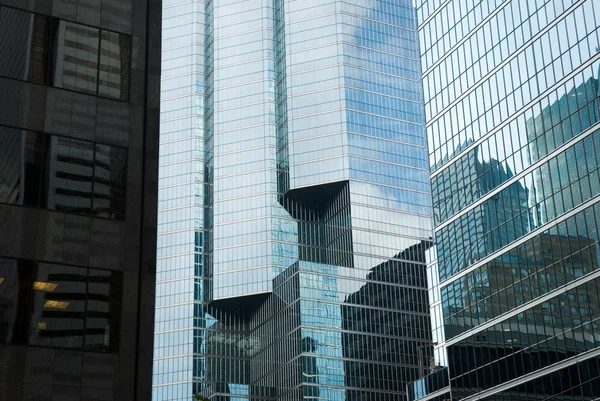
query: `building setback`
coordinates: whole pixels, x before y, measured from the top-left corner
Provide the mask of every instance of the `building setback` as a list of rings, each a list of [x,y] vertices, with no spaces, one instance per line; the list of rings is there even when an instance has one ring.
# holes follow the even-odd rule
[[[154,309],[158,153],[161,11],[159,2],[142,0],[52,1],[0,1],[0,400],[149,400],[151,395],[152,332]]]
[[[417,378],[419,346],[431,343],[426,287],[425,252],[431,247],[432,215],[415,10],[411,1],[272,0],[267,2],[214,0],[202,2],[164,1],[157,276],[153,393],[153,401],[189,400],[194,392],[215,400],[396,400],[405,397],[406,383]]]
[[[600,72],[600,4],[595,0],[534,2],[522,0],[469,3],[453,0],[445,2],[417,1],[427,127],[430,149],[436,246],[428,265],[435,362],[432,374],[408,386],[409,400],[534,400],[591,400],[600,398],[600,180]]]

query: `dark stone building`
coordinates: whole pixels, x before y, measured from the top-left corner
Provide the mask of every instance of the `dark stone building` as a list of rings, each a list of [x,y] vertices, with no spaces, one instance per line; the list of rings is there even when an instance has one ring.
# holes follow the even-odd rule
[[[161,21],[161,2],[144,0],[0,0],[0,400],[79,401],[146,400],[150,399],[152,355],[155,269]]]

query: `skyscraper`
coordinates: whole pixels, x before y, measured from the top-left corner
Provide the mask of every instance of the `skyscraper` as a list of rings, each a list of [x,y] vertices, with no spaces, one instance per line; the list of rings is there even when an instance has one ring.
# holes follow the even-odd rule
[[[147,0],[0,1],[0,400],[148,400],[151,393],[152,331],[154,310],[158,147],[161,9]]]
[[[599,241],[600,213],[600,99],[599,72],[600,4],[595,0],[535,2],[522,0],[471,2],[452,0],[443,2],[417,1],[427,134],[429,138],[436,246],[428,262],[435,362],[435,372],[409,386],[409,400],[539,400],[591,400],[600,398],[600,250]]]
[[[218,400],[375,400],[395,400],[404,396],[406,383],[417,378],[419,346],[430,343],[424,255],[431,246],[432,215],[415,13],[412,1],[303,1],[275,0],[266,2],[213,0],[202,2],[169,1],[164,3],[159,218],[153,400],[188,400],[193,392]]]

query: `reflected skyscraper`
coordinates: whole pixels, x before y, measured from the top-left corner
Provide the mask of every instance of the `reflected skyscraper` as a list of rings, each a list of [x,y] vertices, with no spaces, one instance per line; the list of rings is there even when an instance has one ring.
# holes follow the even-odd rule
[[[396,400],[405,396],[406,383],[418,377],[418,347],[430,342],[424,254],[431,247],[432,215],[415,12],[412,1],[273,0],[261,3],[249,0],[233,3],[222,0],[194,2],[164,1],[159,218],[154,365],[154,401],[189,400],[194,392],[216,400]]]
[[[600,398],[600,235],[600,110],[599,71],[600,5],[593,0],[536,2],[516,0],[469,4],[456,0],[445,2],[417,1],[427,132],[429,137],[436,247],[428,256],[428,272],[434,348],[434,372],[408,386],[409,400],[594,400]]]

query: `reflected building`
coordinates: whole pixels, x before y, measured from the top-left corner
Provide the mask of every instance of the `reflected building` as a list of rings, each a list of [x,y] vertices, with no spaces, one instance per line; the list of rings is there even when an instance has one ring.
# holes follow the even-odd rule
[[[144,0],[121,0],[33,2],[0,0],[0,243],[0,400],[68,399],[73,401],[125,399],[135,401],[149,400],[152,389],[152,333],[154,309],[159,117],[160,31],[152,28],[161,20],[160,5]]]
[[[426,292],[427,282],[425,259],[426,251],[434,245],[431,240],[424,240],[397,255],[395,259],[387,261],[373,268],[367,277],[371,281],[348,296],[342,309],[343,323],[342,344],[347,385],[356,388],[377,386],[377,381],[384,377],[396,377],[387,383],[387,388],[391,391],[398,393],[405,391],[406,385],[414,379],[419,377],[419,370],[425,368],[430,357],[430,319]],[[364,394],[355,390],[348,390],[346,400],[363,400]],[[388,363],[398,363],[411,368],[395,369]],[[419,352],[420,346],[425,346],[423,356]]]
[[[431,307],[434,365],[433,373],[407,386],[410,400],[592,400],[600,398],[600,299],[598,295],[600,275],[600,138],[599,45],[600,9],[594,1],[569,2],[551,1],[541,4],[514,0],[495,4],[479,4],[461,8],[456,0],[437,4],[418,0],[417,5],[432,182],[436,246],[428,255],[429,300]],[[453,20],[447,17],[452,9]]]
[[[418,376],[418,346],[430,343],[424,254],[431,245],[432,213],[421,88],[415,10],[411,1],[298,1],[276,0],[261,4],[248,0],[235,3],[215,0],[203,2],[164,2],[160,175],[153,400],[189,400],[194,392],[215,400],[395,400],[405,395],[405,384]]]

